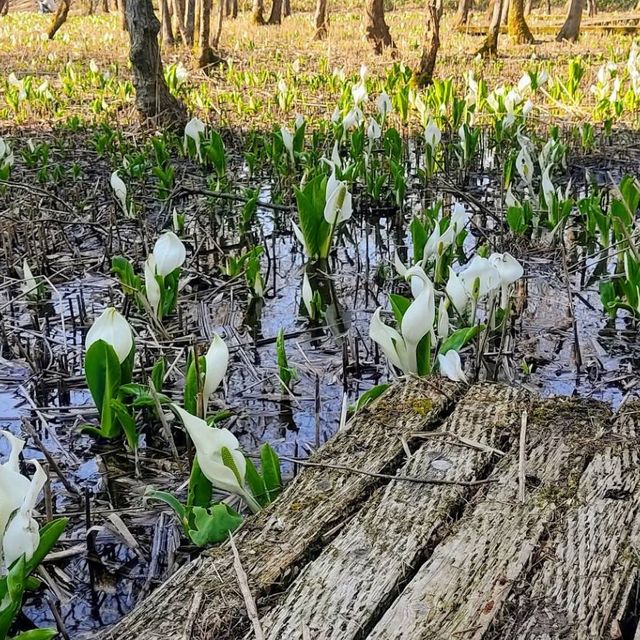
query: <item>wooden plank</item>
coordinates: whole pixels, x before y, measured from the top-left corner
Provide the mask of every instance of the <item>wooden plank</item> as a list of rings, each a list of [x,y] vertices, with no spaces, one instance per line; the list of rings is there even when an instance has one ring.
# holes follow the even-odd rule
[[[254,598],[260,599],[275,589],[286,587],[300,568],[315,556],[361,506],[370,494],[382,481],[370,476],[323,468],[306,468],[287,488],[279,500],[256,516],[248,519],[234,538]],[[100,637],[115,640],[161,640],[227,638],[242,632],[247,623],[245,606],[232,565],[231,551],[227,545],[205,553],[181,569],[128,616]],[[402,440],[416,432],[432,430],[439,425],[462,391],[462,386],[449,381],[418,379],[396,385],[370,406],[359,412],[346,428],[311,457],[317,463],[348,466],[373,473],[394,472],[404,457]]]
[[[442,541],[367,637],[371,640],[434,638],[458,638],[481,640],[490,627],[517,579],[523,574],[562,500],[577,483],[589,453],[583,442],[594,438],[611,414],[601,405],[556,399],[536,402],[528,420],[525,473],[529,483],[524,503],[519,502],[518,479],[519,463],[516,455],[508,456],[496,468],[492,476],[499,480],[477,502],[475,508],[467,510],[453,533]]]
[[[638,593],[634,587],[638,578],[638,557],[640,547],[640,401],[626,404],[614,423],[613,429],[590,446],[600,449],[582,475],[576,496],[565,517],[561,519],[544,551],[545,562],[529,584],[522,585],[524,591],[513,599],[511,623],[507,623],[504,637],[516,637],[524,640],[551,639],[624,638],[627,606],[636,615]]]
[[[399,481],[379,489],[347,527],[295,581],[282,602],[260,621],[267,640],[300,640],[304,626],[314,640],[348,640],[363,637],[411,575],[412,569],[446,532],[450,525],[452,514],[463,507],[477,487],[424,485]],[[398,474],[436,480],[471,481],[485,474],[497,456],[489,451],[465,446],[456,436],[477,442],[488,448],[507,445],[517,437],[521,413],[529,401],[528,394],[500,385],[481,384],[474,387],[464,396],[446,422],[424,444],[400,470]]]

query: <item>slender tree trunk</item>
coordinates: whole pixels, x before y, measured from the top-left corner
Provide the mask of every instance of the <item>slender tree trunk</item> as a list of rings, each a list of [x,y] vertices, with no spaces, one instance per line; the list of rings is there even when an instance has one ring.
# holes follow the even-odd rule
[[[118,7],[120,14],[121,23],[121,27],[123,31],[128,31],[128,25],[126,17],[126,12],[127,0],[118,0]],[[129,0],[132,1],[134,0]]]
[[[589,17],[594,17],[596,16],[598,12],[597,7],[597,1],[595,0],[587,0],[587,10]]]
[[[570,0],[570,3],[567,16],[564,24],[560,31],[556,37],[557,42],[565,40],[575,42],[578,40],[580,32],[580,28],[582,17],[584,0]]]
[[[473,0],[459,0],[458,7],[455,20],[455,24],[460,27],[464,26],[467,24],[473,4]]]
[[[440,44],[439,34],[441,13],[437,4],[437,0],[429,0],[426,9],[426,23],[425,36],[418,74],[417,78],[419,86],[423,87],[431,84],[436,63],[436,59]]]
[[[291,4],[290,0],[283,0],[283,17],[288,17],[290,16],[292,12],[291,8]]]
[[[86,16],[90,16],[94,14],[94,5],[93,0],[87,0],[86,4],[85,15]]]
[[[212,38],[211,45],[213,50],[216,51],[219,49],[219,44],[221,36],[225,4],[225,0],[218,0],[219,3],[218,8],[218,12],[216,30],[214,37]]]
[[[62,26],[66,22],[68,15],[70,7],[70,0],[61,0],[58,6],[55,14],[53,20],[52,24],[48,32],[48,39],[53,40],[57,32]]]
[[[315,18],[315,24],[316,32],[315,30],[314,40],[322,40],[326,38],[328,34],[329,21],[328,14],[328,0],[317,0],[316,5]]]
[[[252,8],[252,14],[251,19],[254,24],[259,25],[265,25],[264,10],[264,0],[254,0]]]
[[[5,16],[7,15],[9,7],[9,0],[0,0],[0,15]]]
[[[508,24],[508,20],[510,8],[510,0],[502,0],[502,5],[501,24],[506,26]]]
[[[231,17],[235,20],[238,16],[238,0],[231,0],[232,4],[232,8]]]
[[[491,20],[488,31],[482,46],[478,52],[483,58],[497,56],[497,49],[502,11],[502,3],[509,0],[494,0],[493,4],[493,8],[491,16]]]
[[[510,0],[510,7],[508,21],[508,32],[511,39],[515,44],[526,44],[534,42],[533,36],[526,22],[524,12],[524,0]]]
[[[217,60],[210,43],[210,32],[211,16],[212,0],[200,0],[200,25],[198,43],[199,52],[198,67],[204,68],[212,64]]]
[[[152,0],[128,0],[126,8],[126,16],[130,42],[130,59],[133,71],[133,81],[136,91],[136,106],[141,117],[155,120],[157,123],[179,129],[185,125],[187,113],[184,105],[171,95],[164,79],[162,64],[158,42],[158,34],[160,30],[160,23],[154,12]]]
[[[547,0],[546,3],[546,12],[545,10],[546,15],[551,15],[551,0]]]
[[[184,17],[184,13],[185,5],[184,0],[173,0],[173,11],[177,28],[180,34],[183,44],[188,45],[188,35],[186,31],[185,21]]]
[[[270,15],[267,24],[272,25],[281,24],[282,20],[282,0],[273,0]]]
[[[525,14],[526,16],[530,16],[532,12],[532,0],[526,0],[525,5],[525,10],[524,8]]]
[[[108,13],[110,12],[109,1],[110,0],[102,0],[102,8],[104,13]]]
[[[160,0],[161,23],[162,27],[162,39],[164,44],[170,46],[174,45],[175,41],[171,21],[171,15],[169,9],[169,0]]]
[[[186,0],[185,33],[186,31],[186,42],[187,46],[191,47],[194,43],[195,33],[195,24],[196,0]]]
[[[385,20],[384,9],[384,0],[366,0],[365,4],[366,20],[366,37],[373,45],[375,54],[381,54],[383,49],[387,47],[395,48],[388,26]]]

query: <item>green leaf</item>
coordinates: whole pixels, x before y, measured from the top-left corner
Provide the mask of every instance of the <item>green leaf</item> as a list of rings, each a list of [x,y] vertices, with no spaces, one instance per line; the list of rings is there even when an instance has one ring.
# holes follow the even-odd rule
[[[13,636],[12,640],[49,640],[55,637],[58,633],[57,629],[49,628],[39,628],[20,633],[16,636]]]
[[[327,258],[330,248],[331,228],[324,217],[326,182],[326,176],[320,175],[308,182],[303,189],[296,189],[295,195],[297,205],[300,228],[304,237],[307,250],[310,258]]]
[[[162,390],[166,368],[166,361],[164,357],[161,357],[155,364],[152,370],[151,375],[151,379],[155,388],[159,394]]]
[[[193,511],[194,517],[194,528],[189,530],[189,535],[192,541],[199,546],[218,543],[227,539],[230,532],[236,530],[242,521],[242,517],[236,512],[225,504],[214,504],[208,509],[201,507],[194,507]]]
[[[128,408],[119,400],[115,398],[111,400],[111,407],[116,416],[123,431],[128,444],[131,450],[135,451],[138,446],[138,435],[134,418],[130,415]]]
[[[150,500],[157,500],[167,505],[175,512],[188,535],[188,522],[186,509],[175,496],[167,492],[148,488],[145,493],[145,497]]]
[[[200,385],[198,377],[198,371],[195,363],[195,359],[191,357],[191,361],[188,366],[186,378],[185,378],[183,402],[185,410],[193,415],[197,415],[198,397],[200,389]],[[202,372],[202,367],[199,368]]]
[[[24,556],[23,556],[13,564],[8,573],[0,582],[0,638],[7,638],[10,627],[21,609],[26,571]]]
[[[400,326],[405,313],[411,304],[411,300],[405,297],[398,294],[390,294],[389,299],[396,322]]]
[[[55,519],[41,527],[40,532],[40,540],[38,546],[30,560],[26,564],[26,575],[32,573],[45,558],[57,542],[69,522],[68,518],[63,517]]]
[[[444,341],[439,350],[439,353],[443,355],[452,350],[458,351],[472,340],[484,327],[481,323],[472,327],[461,328],[455,331]]]
[[[377,398],[392,385],[389,383],[383,383],[375,386],[368,390],[359,397],[354,407],[354,411],[356,412],[363,408],[368,404]]]
[[[118,278],[123,288],[124,295],[132,295],[141,290],[142,286],[140,278],[136,276],[132,264],[125,258],[121,256],[117,256],[112,259],[111,270]]]
[[[282,489],[282,482],[280,466],[280,462],[277,454],[273,448],[267,443],[262,445],[260,452],[262,468],[262,474],[270,503],[278,496]]]
[[[87,350],[85,358],[85,375],[89,389],[100,414],[100,426],[101,436],[107,438],[116,437],[118,430],[117,421],[114,424],[111,407],[111,399],[116,396],[121,382],[121,372],[120,363],[114,349],[103,340],[98,340]]]
[[[187,500],[187,508],[190,512],[193,507],[207,507],[211,503],[212,493],[212,486],[210,482],[202,472],[196,457],[193,459],[188,489]]]
[[[247,457],[246,462],[245,480],[252,494],[260,506],[263,507],[269,503],[269,498],[265,484],[263,479],[258,472],[252,460]]]

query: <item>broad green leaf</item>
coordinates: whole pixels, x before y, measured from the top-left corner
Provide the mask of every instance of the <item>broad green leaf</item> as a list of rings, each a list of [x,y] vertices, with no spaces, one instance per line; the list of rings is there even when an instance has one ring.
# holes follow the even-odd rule
[[[135,451],[138,446],[138,435],[134,418],[129,412],[126,406],[119,400],[115,398],[111,400],[111,407],[116,416],[123,431],[128,444],[131,450]]]
[[[405,313],[411,304],[411,300],[405,297],[398,294],[390,294],[389,299],[396,322],[400,326]]]
[[[359,411],[361,409],[384,393],[391,385],[390,383],[383,383],[375,386],[363,393],[358,399],[353,408],[355,412]]]
[[[151,375],[151,379],[156,390],[159,394],[161,392],[163,387],[166,368],[166,361],[164,357],[161,357],[155,364],[152,370]]]
[[[179,519],[187,534],[188,534],[188,522],[186,509],[175,496],[167,492],[148,488],[145,493],[145,498],[153,500],[157,500],[167,505],[175,512]]]
[[[269,498],[265,484],[263,479],[258,472],[252,460],[247,457],[246,462],[245,480],[252,494],[260,506],[265,507],[269,502]]]
[[[218,543],[227,539],[230,532],[233,532],[242,523],[242,517],[236,512],[225,504],[214,504],[208,509],[201,507],[194,507],[193,511],[194,517],[194,528],[189,530],[189,535],[192,541],[199,546]]]
[[[202,472],[198,462],[197,457],[194,457],[192,464],[191,472],[189,480],[187,499],[187,509],[190,510],[194,507],[207,507],[210,505],[212,496],[212,486],[210,482]]]
[[[51,628],[39,628],[20,633],[16,636],[13,636],[12,640],[49,640],[56,637],[58,633],[57,629]]]
[[[484,327],[481,323],[472,327],[461,328],[455,331],[444,341],[439,350],[439,353],[443,355],[452,350],[458,351],[472,340]]]
[[[262,474],[270,502],[274,500],[281,491],[282,487],[282,482],[280,466],[280,462],[277,454],[273,448],[267,443],[262,445],[260,452],[262,468]]]

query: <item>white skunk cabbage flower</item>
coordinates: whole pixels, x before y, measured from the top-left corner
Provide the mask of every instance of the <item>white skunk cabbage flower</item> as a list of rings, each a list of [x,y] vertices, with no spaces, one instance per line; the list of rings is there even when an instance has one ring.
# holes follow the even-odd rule
[[[127,188],[124,182],[119,176],[117,170],[111,174],[110,183],[116,198],[119,202],[123,211],[126,216],[130,216],[130,212],[127,203]]]
[[[133,336],[131,328],[126,319],[114,307],[108,307],[104,311],[94,322],[87,333],[85,344],[87,350],[97,341],[102,340],[113,348],[121,365],[125,361],[133,348]]]
[[[168,231],[159,236],[155,244],[153,250],[153,256],[157,275],[165,277],[184,264],[186,257],[186,250],[184,245],[175,233]]]
[[[161,300],[161,291],[160,286],[156,278],[156,267],[153,255],[150,255],[144,263],[144,277],[146,297],[153,311],[155,317],[159,318],[159,308]]]
[[[490,260],[481,256],[475,255],[464,269],[460,272],[459,276],[469,297],[476,300],[483,297],[500,286],[501,280],[498,270]]]
[[[302,300],[305,307],[307,311],[309,318],[313,319],[314,315],[313,304],[312,306],[313,296],[313,290],[311,286],[310,281],[306,272],[305,272],[303,277],[302,290]]]
[[[342,122],[342,126],[344,131],[348,131],[359,126],[362,122],[364,118],[363,112],[356,106],[350,110],[344,118]]]
[[[370,118],[366,133],[370,141],[380,139],[382,135],[382,131],[380,126],[378,122],[374,118]]]
[[[437,126],[432,119],[430,119],[425,129],[424,135],[426,144],[433,150],[440,144],[441,138],[441,131]]]
[[[294,158],[293,139],[293,135],[286,127],[282,126],[281,129],[281,134],[284,146],[293,164],[295,160]]]
[[[336,179],[334,170],[327,181],[326,190],[326,202],[324,210],[324,218],[330,225],[335,226],[349,219],[352,214],[352,195],[348,190],[345,182]]]
[[[534,172],[534,165],[528,150],[522,145],[516,159],[515,166],[518,173],[524,182],[530,185],[532,181]]]
[[[38,284],[34,276],[26,258],[23,261],[23,283],[20,288],[22,292],[26,297],[33,298],[37,298],[38,292]]]
[[[552,167],[552,163],[546,166],[543,172],[541,185],[542,187],[543,197],[546,204],[548,210],[551,210],[553,203],[553,199],[556,193],[555,187],[550,177],[550,172]]]
[[[450,328],[448,309],[448,301],[444,296],[440,301],[438,312],[437,334],[440,341],[444,341],[449,336]]]
[[[410,281],[412,296],[415,299],[421,292],[424,286],[423,280],[418,275],[410,276]],[[394,266],[398,275],[399,275],[405,279],[408,269],[402,262],[396,250],[394,257]],[[416,266],[422,266],[423,262],[419,262]]]
[[[453,381],[466,383],[467,379],[462,368],[460,357],[457,351],[450,349],[445,355],[438,354],[439,365],[441,374]]]
[[[303,115],[298,113],[295,118],[294,124],[295,128],[296,131],[302,127],[305,123],[305,119]]]
[[[416,265],[407,270],[405,277],[407,279],[415,275],[423,281],[423,287],[420,293],[413,301],[405,312],[401,322],[401,333],[406,346],[407,355],[408,373],[418,373],[417,354],[417,347],[420,341],[429,333],[433,334],[433,328],[435,317],[435,296],[433,284],[420,265]]]
[[[374,313],[371,320],[369,330],[369,335],[372,340],[377,343],[388,360],[395,366],[403,371],[408,371],[408,366],[406,348],[404,340],[397,330],[385,324],[380,317],[381,307],[378,307]]]
[[[0,431],[1,435],[9,442],[11,448],[8,460],[4,464],[0,464],[0,543],[4,535],[9,520],[14,512],[20,508],[29,489],[29,479],[20,474],[19,463],[19,456],[26,442],[7,431]]]
[[[463,315],[469,301],[469,297],[463,283],[459,277],[451,267],[449,267],[449,275],[445,290],[448,297],[451,302],[460,315]]]
[[[203,388],[203,406],[207,408],[210,397],[220,385],[228,369],[229,357],[228,347],[222,338],[215,332],[213,339],[205,356],[205,372]]]
[[[363,78],[360,82],[352,87],[352,96],[354,104],[357,107],[368,100],[368,95],[364,80]]]
[[[196,457],[199,465],[204,475],[216,489],[237,495],[243,498],[254,512],[259,511],[260,507],[245,487],[246,461],[244,456],[239,449],[239,443],[237,439],[229,430],[208,426],[205,420],[192,415],[174,403],[173,407],[181,419],[185,428],[192,440],[196,449]],[[223,461],[223,447],[228,450],[234,469],[226,465]]]
[[[383,119],[384,120],[388,114],[392,112],[392,105],[391,100],[388,94],[384,90],[376,99],[375,105],[378,112]]]
[[[463,204],[459,202],[455,202],[451,216],[450,226],[454,231],[456,235],[465,228],[468,223],[470,218]]]
[[[201,145],[200,147],[201,137],[205,133],[206,127],[202,121],[196,117],[194,117],[185,125],[184,132],[184,149],[186,154],[188,150],[188,138],[193,139],[195,146],[199,162],[202,162]]]
[[[292,220],[291,223],[294,234],[299,243],[302,245],[304,252],[309,257],[309,251],[303,234],[299,226]]]
[[[501,308],[506,309],[508,301],[508,290],[510,285],[514,283],[522,277],[524,273],[524,269],[517,259],[505,252],[506,253],[495,253],[490,256],[489,260],[493,265],[499,274],[501,290]]]
[[[28,484],[28,488],[23,497],[21,505],[13,516],[5,530],[2,545],[5,565],[9,567],[23,555],[27,561],[32,558],[40,542],[39,526],[33,516],[33,512],[37,504],[39,495],[45,485],[47,477],[45,472],[37,461],[31,461],[35,468],[35,473],[32,480]]]

